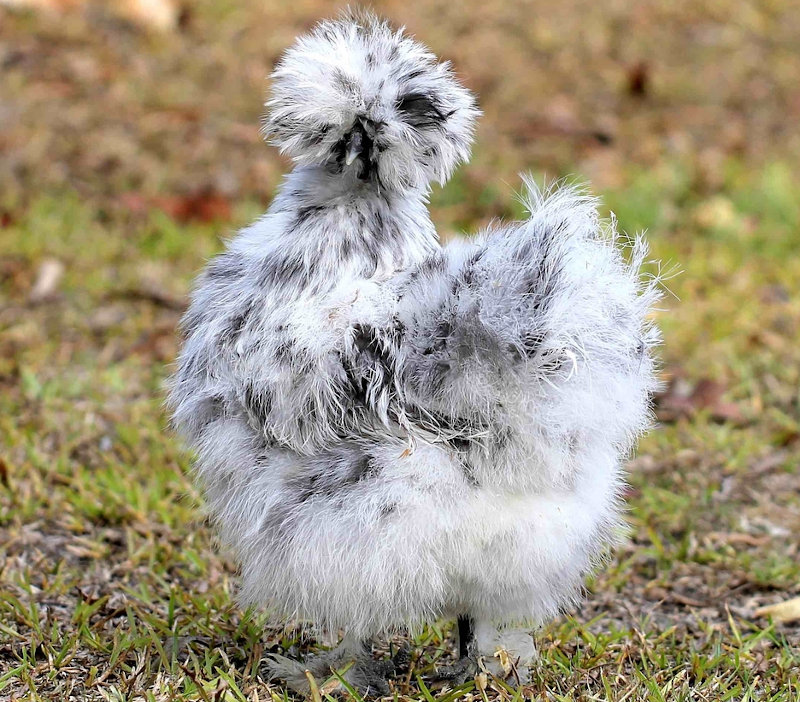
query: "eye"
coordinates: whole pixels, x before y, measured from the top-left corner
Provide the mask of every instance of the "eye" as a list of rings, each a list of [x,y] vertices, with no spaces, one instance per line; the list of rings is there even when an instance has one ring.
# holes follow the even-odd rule
[[[410,93],[397,99],[397,110],[402,114],[409,125],[419,128],[426,127],[435,126],[442,122],[445,118],[440,110],[429,96],[419,93]]]
[[[424,114],[425,112],[432,111],[434,107],[430,98],[423,94],[417,93],[411,93],[399,98],[397,107],[401,111],[410,114]]]

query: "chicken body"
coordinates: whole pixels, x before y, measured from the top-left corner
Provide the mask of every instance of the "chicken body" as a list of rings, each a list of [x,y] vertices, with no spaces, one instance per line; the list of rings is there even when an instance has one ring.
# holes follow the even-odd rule
[[[169,397],[177,426],[197,452],[197,470],[210,512],[242,569],[242,600],[268,606],[281,620],[300,619],[330,631],[347,630],[350,642],[444,617],[468,617],[474,626],[474,652],[491,656],[498,646],[509,648],[525,667],[534,657],[532,640],[515,629],[538,625],[578,598],[583,577],[619,536],[621,461],[647,423],[649,393],[656,387],[650,353],[658,334],[645,318],[658,292],[639,278],[644,246],[636,243],[630,263],[624,260],[611,229],[598,220],[594,201],[569,188],[544,194],[527,182],[529,218],[441,248],[426,208],[427,180],[389,164],[393,146],[381,145],[381,119],[356,114],[332,140],[329,155],[315,162],[301,157],[265,216],[234,238],[201,276],[183,324],[185,341]],[[404,172],[392,186],[391,173]]]

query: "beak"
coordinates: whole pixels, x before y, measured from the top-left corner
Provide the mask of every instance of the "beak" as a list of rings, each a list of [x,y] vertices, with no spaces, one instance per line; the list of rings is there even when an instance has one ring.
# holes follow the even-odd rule
[[[347,140],[345,156],[345,163],[348,167],[364,152],[367,146],[365,136],[365,132],[362,124],[358,121],[350,133]]]

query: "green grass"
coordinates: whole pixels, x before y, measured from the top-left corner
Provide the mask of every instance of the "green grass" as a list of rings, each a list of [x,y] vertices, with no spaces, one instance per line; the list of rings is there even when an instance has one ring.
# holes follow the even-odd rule
[[[162,387],[176,352],[176,327],[192,278],[227,236],[262,212],[284,166],[268,149],[255,146],[263,68],[303,24],[323,11],[313,2],[288,12],[256,3],[199,2],[187,31],[168,39],[144,36],[103,19],[97,28],[87,19],[0,15],[0,61],[9,61],[3,84],[15,109],[0,199],[0,700],[290,700],[281,685],[265,680],[261,660],[271,650],[313,651],[321,645],[298,630],[269,627],[267,614],[236,606],[236,573],[202,518],[202,498],[189,478],[190,462],[165,425]],[[660,425],[643,440],[630,466],[630,540],[588,584],[585,604],[536,633],[541,657],[530,686],[480,678],[454,690],[434,686],[433,669],[454,656],[450,624],[436,622],[411,636],[413,670],[394,685],[397,700],[626,700],[797,700],[800,696],[800,625],[756,617],[756,608],[800,595],[800,256],[800,153],[781,129],[800,58],[788,50],[794,20],[789,3],[775,2],[766,9],[728,0],[715,10],[648,4],[626,46],[654,57],[653,96],[621,96],[612,39],[624,21],[579,0],[560,8],[547,7],[532,24],[523,5],[467,3],[447,9],[425,1],[407,13],[404,3],[387,3],[387,11],[453,58],[480,93],[486,115],[473,162],[433,196],[431,210],[441,232],[473,231],[493,218],[521,215],[513,196],[518,168],[533,168],[538,177],[590,176],[627,233],[646,229],[653,256],[674,271],[660,316],[664,376],[678,381],[659,406]],[[194,194],[206,186],[234,203],[230,221],[173,218],[163,198]],[[568,118],[590,126],[611,108],[614,140],[610,146],[587,143],[579,132],[536,131],[560,95]],[[744,114],[735,107],[747,98],[754,64],[768,66],[775,90]],[[63,263],[64,275],[46,300],[28,297],[47,259]],[[697,43],[696,33],[713,26],[742,36],[732,45]],[[704,383],[715,388],[710,400],[694,399],[676,416],[668,406]],[[745,120],[746,145],[737,140],[736,120]],[[58,109],[42,109],[42,95],[53,96]],[[378,655],[405,639],[379,642]],[[450,29],[458,27],[464,38],[449,43]],[[320,699],[333,697],[320,680]],[[708,80],[717,68],[727,81]],[[784,136],[772,145],[766,133]]]

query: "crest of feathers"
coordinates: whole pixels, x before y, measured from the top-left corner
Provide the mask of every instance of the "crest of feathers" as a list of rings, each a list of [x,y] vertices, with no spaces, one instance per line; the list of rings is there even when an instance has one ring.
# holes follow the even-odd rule
[[[378,164],[378,177],[386,188],[419,188],[431,181],[445,182],[457,165],[469,157],[475,120],[479,114],[474,98],[456,79],[448,62],[441,62],[423,45],[369,13],[351,13],[340,19],[323,21],[286,51],[272,74],[272,91],[263,128],[270,141],[299,165],[320,165],[341,160],[342,139],[357,118],[379,127],[372,147]]]

